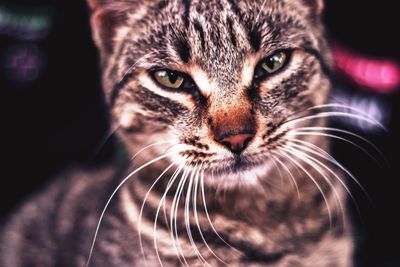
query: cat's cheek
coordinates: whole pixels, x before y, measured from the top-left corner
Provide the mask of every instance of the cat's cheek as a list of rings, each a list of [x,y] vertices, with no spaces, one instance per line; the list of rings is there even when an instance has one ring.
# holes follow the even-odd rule
[[[133,106],[129,105],[124,107],[116,114],[116,121],[118,122],[118,126],[127,131],[131,131],[139,128],[142,127],[142,123],[140,123],[140,119],[139,110]]]
[[[314,93],[313,94],[313,99],[314,105],[320,105],[326,103],[331,89],[331,83],[329,79],[324,77],[315,77],[315,80],[310,83],[310,87]]]
[[[124,129],[128,130],[132,130],[134,127],[133,123],[135,119],[135,114],[126,112],[122,114],[119,119],[119,125]]]
[[[259,84],[260,92],[261,95],[266,95],[271,94],[274,89],[281,88],[283,83],[287,82],[289,80],[294,76],[296,76],[304,65],[305,58],[307,57],[307,54],[302,51],[298,50],[294,50],[292,53],[290,62],[281,70],[275,73]]]

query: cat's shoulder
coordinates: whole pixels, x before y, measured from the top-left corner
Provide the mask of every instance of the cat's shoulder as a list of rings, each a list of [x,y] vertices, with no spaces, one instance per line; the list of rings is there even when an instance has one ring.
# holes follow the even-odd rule
[[[17,219],[22,221],[31,220],[36,217],[40,217],[40,221],[45,218],[44,214],[50,214],[56,210],[65,214],[69,210],[75,210],[78,205],[82,209],[90,209],[96,199],[102,198],[102,195],[107,193],[108,188],[115,182],[119,170],[115,164],[109,163],[99,166],[71,166],[60,172],[40,190],[29,196],[8,216],[8,221]]]
[[[38,192],[30,196],[2,222],[0,229],[0,266],[18,266],[18,255],[24,255],[24,257],[32,257],[32,261],[41,261],[44,266],[50,266],[49,261],[55,260],[51,256],[51,252],[60,246],[60,242],[69,243],[64,240],[74,232],[78,235],[92,229],[93,225],[97,220],[112,187],[116,182],[119,170],[115,164],[109,163],[101,166],[91,167],[73,166],[64,170]],[[37,255],[42,255],[40,260]],[[42,253],[46,252],[48,257]]]

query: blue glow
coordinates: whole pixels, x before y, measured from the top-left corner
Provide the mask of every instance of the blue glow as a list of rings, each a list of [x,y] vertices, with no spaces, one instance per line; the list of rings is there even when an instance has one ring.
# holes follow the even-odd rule
[[[352,109],[360,111],[362,115],[367,117],[383,125],[387,125],[390,115],[390,113],[385,106],[385,105],[379,98],[362,94],[352,95],[342,90],[337,90],[333,95],[333,101],[330,103],[344,105],[351,107]],[[361,120],[355,118],[341,117],[336,119],[351,127],[360,129],[365,132],[372,132],[381,131],[382,129],[379,125],[371,123]],[[345,111],[347,113],[356,113],[350,109],[344,110],[340,107],[337,111]]]
[[[39,40],[47,37],[51,29],[52,23],[53,12],[49,9],[20,10],[12,10],[12,9],[0,6],[0,35],[8,36],[13,37],[20,40]]]

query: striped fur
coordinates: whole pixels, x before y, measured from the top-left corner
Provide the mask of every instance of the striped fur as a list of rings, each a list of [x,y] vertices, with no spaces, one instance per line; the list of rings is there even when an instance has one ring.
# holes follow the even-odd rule
[[[85,266],[92,245],[93,237],[103,206],[124,177],[143,164],[163,155],[169,154],[128,179],[116,193],[105,213],[88,266],[225,266],[288,266],[352,267],[352,238],[345,205],[346,190],[341,169],[325,161],[323,167],[297,150],[304,143],[329,151],[329,141],[323,136],[298,136],[293,134],[301,127],[323,127],[326,119],[318,117],[292,122],[297,117],[314,114],[310,108],[325,104],[330,90],[329,72],[331,60],[320,18],[323,6],[321,0],[89,0],[92,16],[93,35],[101,56],[104,92],[112,115],[112,122],[129,155],[133,155],[144,147],[150,145],[131,162],[124,164],[113,163],[100,170],[74,170],[59,178],[43,192],[34,197],[9,219],[1,234],[0,266],[70,266]],[[190,76],[196,86],[193,90],[168,90],[158,85],[151,76],[151,72],[160,69],[170,69]],[[279,71],[262,80],[254,79],[260,61],[277,51],[286,51],[290,61]],[[238,157],[218,140],[231,133],[256,133],[245,149]],[[164,176],[156,180],[163,171]]]

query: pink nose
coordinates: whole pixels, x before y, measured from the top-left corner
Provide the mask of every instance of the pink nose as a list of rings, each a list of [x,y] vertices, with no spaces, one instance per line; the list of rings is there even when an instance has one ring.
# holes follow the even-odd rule
[[[222,144],[228,148],[233,152],[236,154],[240,154],[242,153],[253,138],[255,136],[252,134],[237,134],[235,135],[231,135],[224,138],[219,141]]]

